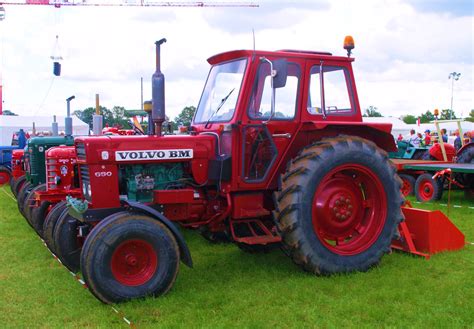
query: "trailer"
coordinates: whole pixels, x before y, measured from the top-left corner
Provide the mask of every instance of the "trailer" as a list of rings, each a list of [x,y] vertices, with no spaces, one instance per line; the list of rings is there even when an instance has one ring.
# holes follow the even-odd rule
[[[445,184],[453,185],[464,190],[466,197],[471,198],[474,194],[474,163],[458,163],[423,160],[415,160],[391,159],[396,167],[398,173],[403,182],[402,191],[404,195],[414,194],[419,202],[426,202],[441,199],[444,189]]]

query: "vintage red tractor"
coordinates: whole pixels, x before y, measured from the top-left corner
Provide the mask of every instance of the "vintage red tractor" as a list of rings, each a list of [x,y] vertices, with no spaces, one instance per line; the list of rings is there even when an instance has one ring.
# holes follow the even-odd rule
[[[11,190],[15,197],[18,193],[18,192],[22,187],[26,180],[25,174],[24,161],[24,153],[25,153],[24,149],[20,149],[16,150],[13,150],[12,154],[11,169],[12,179],[10,180],[10,184]]]
[[[62,245],[57,250],[67,257],[72,271],[82,270],[83,278],[94,295],[103,302],[110,303],[151,295],[157,296],[166,293],[173,285],[181,262],[192,267],[191,254],[175,223],[185,227],[205,229],[209,233],[225,233],[232,241],[249,251],[279,243],[295,263],[305,270],[318,275],[369,270],[389,251],[399,223],[403,220],[401,182],[385,151],[395,150],[390,124],[363,123],[351,64],[354,59],[321,52],[284,50],[274,52],[238,50],[219,54],[208,59],[212,66],[193,120],[190,135],[161,135],[161,124],[165,120],[164,77],[160,70],[160,46],[166,39],[157,42],[157,69],[153,77],[152,136],[130,136],[76,137],[75,142],[81,189],[86,200],[67,198],[71,209],[60,216],[55,230]],[[350,38],[345,45],[349,55],[353,45]]]
[[[46,184],[41,184],[35,187],[27,196],[25,200],[25,217],[30,224],[40,236],[44,237],[49,246],[50,244],[52,232],[47,231],[49,234],[44,235],[43,227],[45,220],[48,216],[49,212],[59,203],[65,200],[67,196],[81,197],[81,192],[79,188],[79,179],[77,174],[76,157],[75,147],[62,145],[48,149],[45,154],[46,162]],[[65,202],[62,202],[63,209],[65,209]]]

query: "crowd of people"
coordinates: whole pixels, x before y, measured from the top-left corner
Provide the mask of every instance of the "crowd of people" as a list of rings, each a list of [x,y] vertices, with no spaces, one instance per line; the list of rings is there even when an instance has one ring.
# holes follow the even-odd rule
[[[438,142],[438,134],[433,134],[429,129],[425,130],[423,134],[412,129],[408,135],[404,137],[401,133],[396,140],[401,141],[407,141],[415,147],[429,146],[433,144]],[[454,147],[458,150],[462,145],[461,138],[457,129],[452,135],[455,136],[454,141]],[[466,143],[470,142],[474,142],[474,131],[464,133],[464,140]],[[441,131],[441,137],[443,142],[448,144],[448,137],[447,130],[443,128]]]

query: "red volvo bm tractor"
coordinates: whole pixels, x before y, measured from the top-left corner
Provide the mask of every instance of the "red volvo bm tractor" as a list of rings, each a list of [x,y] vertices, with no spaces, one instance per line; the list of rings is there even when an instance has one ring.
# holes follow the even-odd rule
[[[344,43],[349,56],[341,57],[324,52],[282,50],[273,52],[238,50],[219,54],[207,59],[212,66],[188,135],[161,135],[161,124],[165,120],[164,77],[160,70],[160,46],[166,39],[156,42],[157,69],[153,77],[152,135],[128,136],[77,137],[75,141],[81,188],[85,201],[68,198],[71,209],[59,219],[64,224],[63,247],[75,265],[74,270],[82,269],[83,277],[93,294],[103,302],[118,302],[143,296],[164,294],[173,286],[181,262],[192,267],[191,254],[175,223],[185,227],[205,229],[211,236],[225,233],[234,242],[248,250],[280,243],[293,261],[307,271],[320,275],[367,270],[378,263],[383,255],[389,251],[399,223],[403,221],[401,183],[385,152],[395,150],[390,124],[363,123],[350,58],[353,41],[348,37]]]

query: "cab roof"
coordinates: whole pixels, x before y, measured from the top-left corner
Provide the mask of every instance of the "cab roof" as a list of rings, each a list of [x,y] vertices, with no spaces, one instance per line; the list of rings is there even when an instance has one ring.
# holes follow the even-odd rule
[[[285,49],[283,50],[274,51],[248,50],[236,50],[220,53],[208,58],[208,63],[212,65],[220,63],[229,61],[240,58],[253,56],[260,57],[266,56],[277,57],[291,58],[310,59],[322,59],[334,61],[351,62],[355,59],[350,57],[337,56],[333,56],[331,53],[327,52],[307,51],[303,50],[293,50]]]

